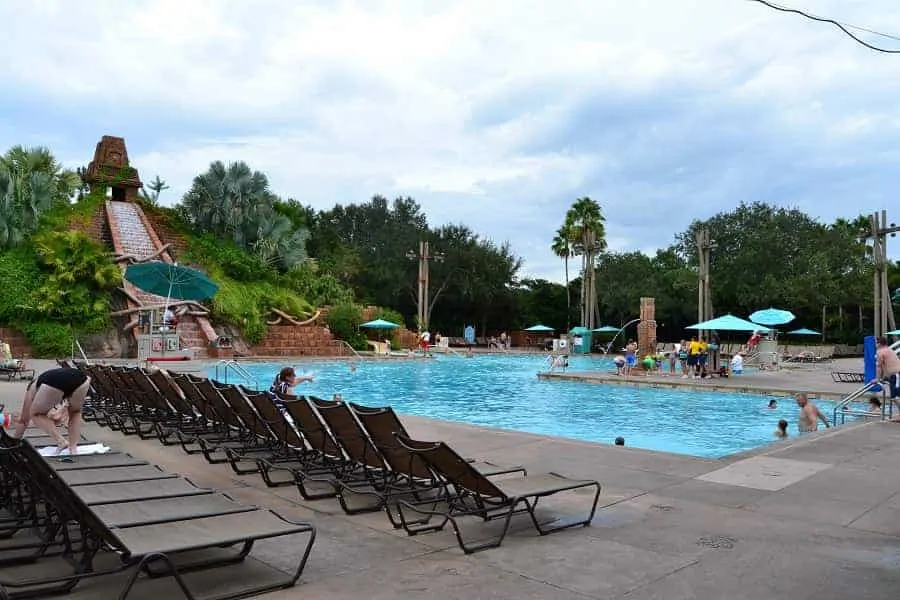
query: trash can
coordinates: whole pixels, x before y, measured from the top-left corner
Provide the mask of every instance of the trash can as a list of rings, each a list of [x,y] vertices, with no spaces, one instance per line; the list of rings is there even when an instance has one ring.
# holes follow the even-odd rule
[[[569,333],[571,340],[571,350],[573,354],[588,354],[591,352],[592,338],[592,331],[584,327],[574,327]]]

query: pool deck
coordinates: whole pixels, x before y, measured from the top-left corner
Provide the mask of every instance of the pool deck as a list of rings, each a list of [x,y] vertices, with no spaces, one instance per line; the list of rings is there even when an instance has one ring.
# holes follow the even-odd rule
[[[543,372],[538,375],[541,379],[551,380],[574,381],[599,384],[628,385],[639,387],[653,387],[682,388],[781,396],[791,396],[804,391],[812,397],[833,400],[842,399],[862,385],[833,382],[831,371],[862,372],[862,359],[838,359],[832,363],[815,365],[792,366],[775,371],[748,372],[727,378],[714,377],[702,380],[682,379],[680,375],[659,374],[655,375],[635,374],[627,378],[608,371],[587,371]]]
[[[525,518],[514,519],[514,529],[501,548],[466,556],[458,549],[450,531],[409,537],[392,529],[382,513],[346,516],[334,500],[302,501],[294,488],[265,488],[257,475],[237,476],[225,465],[210,466],[199,456],[186,456],[180,449],[127,437],[89,423],[84,435],[188,476],[199,485],[219,487],[240,500],[272,508],[291,518],[313,521],[320,533],[304,576],[296,588],[261,596],[269,600],[312,598],[317,600],[482,599],[763,600],[778,598],[813,600],[881,600],[896,596],[900,578],[900,424],[872,423],[827,430],[722,460],[702,459],[404,416],[414,437],[446,440],[466,456],[529,467],[529,472],[556,471],[572,477],[598,479],[603,485],[602,501],[591,526],[538,538]],[[239,586],[245,574],[287,569],[298,550],[287,542],[260,543],[243,565],[190,575],[189,583],[219,590]],[[69,599],[116,598],[122,579],[108,578],[84,583]],[[544,515],[562,515],[585,509],[588,495],[571,493],[547,501]],[[141,581],[128,598],[152,600],[175,592],[170,580]],[[25,384],[0,382],[0,401],[12,407],[19,405]],[[466,535],[478,537],[496,530],[496,525],[473,522],[464,528]],[[15,578],[19,568],[8,568],[3,577]]]

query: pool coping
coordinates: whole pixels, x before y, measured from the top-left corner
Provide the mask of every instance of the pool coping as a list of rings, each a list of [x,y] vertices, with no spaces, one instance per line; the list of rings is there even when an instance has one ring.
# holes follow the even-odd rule
[[[790,397],[800,393],[807,393],[810,397],[828,400],[842,400],[847,394],[830,391],[821,390],[767,387],[748,384],[733,384],[713,383],[714,380],[649,379],[645,377],[637,378],[627,378],[616,375],[576,373],[544,372],[538,372],[537,377],[543,380],[554,380],[598,384],[606,384],[639,387],[699,390],[764,395],[769,396]]]

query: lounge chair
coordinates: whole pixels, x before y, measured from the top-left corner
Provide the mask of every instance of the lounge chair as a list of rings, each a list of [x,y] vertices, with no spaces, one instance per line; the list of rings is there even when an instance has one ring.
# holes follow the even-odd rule
[[[411,498],[417,502],[433,503],[442,501],[444,497],[451,493],[445,480],[432,470],[425,461],[397,441],[397,434],[409,437],[403,424],[391,407],[371,408],[350,403],[349,406],[389,469],[383,472],[387,477],[381,484],[368,492],[357,485],[341,486],[341,496],[346,492],[358,494],[373,493],[379,496],[383,507],[394,528],[398,529],[405,526],[399,515],[394,515],[396,500],[400,498]],[[526,469],[520,466],[503,466],[488,462],[466,459],[470,466],[486,477],[514,474],[528,475]]]
[[[864,374],[855,372],[841,372],[833,371],[831,374],[833,381],[837,383],[865,383]]]
[[[22,360],[14,358],[8,343],[3,342],[0,346],[0,375],[6,376],[9,382],[15,378],[20,379],[30,379],[34,377],[35,373],[34,369],[27,368],[26,364]]]
[[[190,600],[196,597],[182,576],[185,571],[235,564],[247,557],[255,541],[296,534],[305,534],[309,536],[296,570],[277,581],[242,589],[239,597],[229,592],[217,598],[247,597],[293,586],[302,574],[315,539],[315,527],[305,523],[292,523],[273,511],[252,507],[243,507],[224,495],[218,494],[173,499],[125,502],[90,507],[80,493],[81,487],[69,487],[26,441],[0,450],[5,465],[11,459],[16,467],[14,471],[39,505],[53,506],[49,512],[60,526],[77,522],[82,538],[73,543],[63,534],[72,571],[69,575],[13,580],[7,571],[0,575],[0,598],[41,597],[72,591],[84,579],[131,571],[118,598],[125,600],[141,574],[174,577],[184,596]],[[111,568],[105,568],[94,559],[103,552],[112,552],[118,559]],[[196,554],[199,550],[232,548],[236,550],[224,557],[217,551],[213,556]],[[185,564],[180,560],[187,555],[193,557]],[[54,530],[59,535],[66,527]]]
[[[90,469],[64,470],[58,473],[61,479],[70,486],[91,485],[151,481],[176,478],[176,474],[166,472],[154,465],[141,465],[109,467]]]
[[[448,496],[446,508],[440,509],[433,504],[431,509],[423,505],[400,500],[398,504],[401,520],[407,523],[406,510],[427,517],[439,517],[441,522],[434,524],[417,522],[413,527],[405,527],[410,534],[442,530],[448,521],[452,525],[459,547],[467,554],[500,546],[508,532],[512,516],[526,511],[539,535],[545,535],[573,527],[590,525],[598,504],[601,488],[597,481],[571,479],[552,473],[499,481],[490,479],[473,467],[471,463],[461,457],[445,443],[415,441],[399,433],[396,438],[400,444],[427,463],[430,468],[455,490]],[[542,524],[535,513],[539,500],[561,492],[591,487],[595,489],[587,517],[568,520],[554,520],[549,527]],[[505,520],[498,538],[470,544],[464,541],[457,520],[466,516],[476,516],[486,520],[500,518]]]
[[[296,462],[279,460],[273,461],[266,459],[260,460],[261,466],[269,471],[286,470],[292,473],[296,485],[302,497],[306,500],[315,500],[335,497],[337,492],[334,486],[334,478],[347,467],[347,458],[339,444],[306,397],[298,396],[287,396],[279,395],[279,399],[290,417],[295,427],[306,443],[305,447],[296,451],[295,456]],[[335,402],[324,399],[326,404]]]

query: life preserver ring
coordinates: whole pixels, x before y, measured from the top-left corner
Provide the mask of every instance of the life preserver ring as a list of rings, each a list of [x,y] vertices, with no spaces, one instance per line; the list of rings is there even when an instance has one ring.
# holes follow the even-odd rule
[[[151,344],[151,351],[154,352],[161,352],[162,350],[162,344],[161,340],[157,339],[154,339]]]

